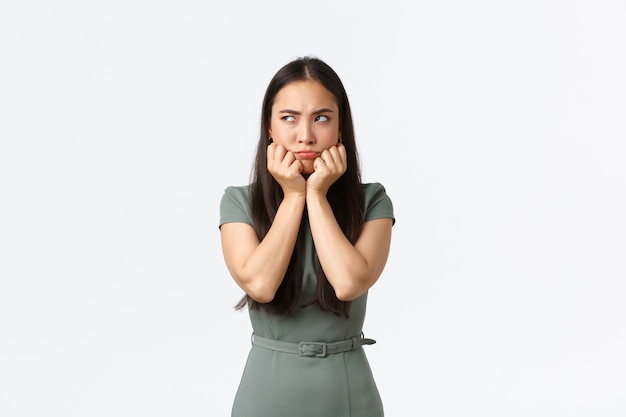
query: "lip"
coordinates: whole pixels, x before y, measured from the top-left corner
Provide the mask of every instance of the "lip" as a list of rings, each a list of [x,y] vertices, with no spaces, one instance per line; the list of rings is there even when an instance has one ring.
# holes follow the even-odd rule
[[[299,159],[314,159],[318,157],[320,155],[316,152],[312,151],[302,151],[294,153],[298,156]]]

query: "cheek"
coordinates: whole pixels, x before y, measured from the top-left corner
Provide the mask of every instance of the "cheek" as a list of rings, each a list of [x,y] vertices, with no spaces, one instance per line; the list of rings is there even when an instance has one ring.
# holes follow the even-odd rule
[[[329,138],[336,139],[340,136],[340,130],[338,125],[335,125],[331,126],[326,126],[320,134],[323,134],[325,138]]]
[[[270,134],[274,141],[275,142],[283,143],[289,140],[290,134],[288,129],[282,128],[280,126],[272,129],[270,129]]]
[[[274,132],[274,135],[272,136],[273,140],[273,144],[274,143],[278,145],[281,145],[287,148],[289,144],[289,141],[284,137],[286,136],[282,135],[279,133]]]
[[[322,147],[327,148],[338,143],[338,139],[340,136],[338,132],[334,131],[330,132],[326,132],[323,137],[319,138],[323,141],[324,146]]]

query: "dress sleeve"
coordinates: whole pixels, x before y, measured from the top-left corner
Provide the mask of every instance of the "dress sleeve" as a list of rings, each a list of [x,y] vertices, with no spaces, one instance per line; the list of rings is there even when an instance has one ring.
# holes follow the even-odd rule
[[[252,226],[252,221],[250,216],[249,207],[248,187],[236,187],[232,186],[226,188],[220,202],[220,219],[219,226],[220,226],[226,223],[235,222],[245,223]]]
[[[369,184],[365,184],[365,216],[364,220],[365,222],[376,219],[383,218],[391,218],[395,225],[395,219],[393,211],[393,204],[383,185],[379,183],[371,183]]]

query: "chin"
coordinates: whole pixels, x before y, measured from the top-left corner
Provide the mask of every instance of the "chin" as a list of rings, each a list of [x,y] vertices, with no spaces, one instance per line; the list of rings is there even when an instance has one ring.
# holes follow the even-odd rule
[[[301,172],[304,175],[308,175],[312,174],[315,170],[312,162],[310,163],[303,163],[303,168]]]

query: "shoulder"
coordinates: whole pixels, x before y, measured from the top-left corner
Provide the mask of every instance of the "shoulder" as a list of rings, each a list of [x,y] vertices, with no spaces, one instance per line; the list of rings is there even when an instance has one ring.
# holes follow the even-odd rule
[[[378,195],[385,194],[386,196],[386,190],[384,186],[380,183],[378,182],[374,182],[372,183],[363,183],[362,186],[364,190],[366,200],[366,202],[369,197],[371,199],[373,196]]]
[[[220,225],[229,222],[242,222],[252,224],[250,217],[249,202],[249,185],[242,186],[230,186],[226,187],[222,196],[220,204]]]
[[[387,193],[385,188],[381,183],[376,182],[372,183],[366,183],[362,184],[364,189],[365,205],[365,221],[373,220],[379,218],[391,218],[395,221],[393,210],[393,205],[391,199]]]
[[[247,201],[249,197],[249,191],[250,185],[242,185],[240,186],[229,186],[225,188],[223,198],[230,198],[243,199]]]

